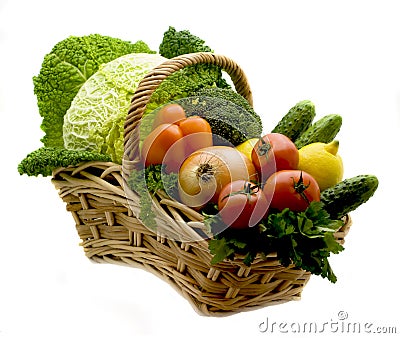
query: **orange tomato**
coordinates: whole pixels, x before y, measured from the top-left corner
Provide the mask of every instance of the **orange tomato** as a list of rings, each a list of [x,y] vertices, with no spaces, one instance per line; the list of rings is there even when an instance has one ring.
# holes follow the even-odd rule
[[[185,119],[179,122],[178,124],[181,129],[184,136],[184,143],[186,156],[190,155],[190,154],[199,149],[211,146],[213,145],[212,134],[211,128],[209,124],[205,119],[198,116],[193,116]]]
[[[196,116],[186,118],[176,121],[180,116],[175,114],[168,115],[168,112],[174,112],[172,106],[180,106],[172,104],[164,107],[170,108],[163,111],[166,115],[160,114],[157,123],[170,117],[170,121],[175,121],[175,123],[162,123],[156,126],[144,140],[142,147],[141,154],[143,160],[146,167],[153,164],[166,164],[166,172],[177,172],[180,166],[187,156],[199,149],[212,146],[212,132],[209,123],[203,118]]]
[[[154,129],[160,125],[162,124],[169,123],[178,123],[184,119],[186,118],[186,114],[183,108],[183,107],[178,104],[167,104],[162,107],[157,113],[153,122],[152,130],[153,129]]]
[[[158,126],[144,139],[141,150],[141,157],[146,167],[152,165],[165,163],[164,158],[170,147],[183,138],[183,134],[181,129],[177,124],[165,123]],[[169,157],[170,162],[165,164],[175,167],[174,158],[181,159],[185,156],[184,148],[182,143],[178,143],[174,148],[174,157]]]

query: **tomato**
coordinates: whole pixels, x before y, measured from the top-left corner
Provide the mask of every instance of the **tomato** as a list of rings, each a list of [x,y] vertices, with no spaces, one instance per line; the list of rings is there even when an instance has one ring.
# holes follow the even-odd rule
[[[294,143],[285,135],[278,133],[270,133],[262,137],[253,148],[252,155],[252,160],[261,178],[261,182],[265,182],[270,175],[276,171],[297,169],[299,158],[299,153]]]
[[[311,175],[306,172],[298,170],[282,170],[271,175],[267,180],[263,188],[264,193],[267,199],[271,201],[270,208],[277,209],[281,211],[286,208],[288,208],[294,211],[304,211],[312,201],[320,201],[320,190],[317,182]]]
[[[141,150],[141,157],[146,167],[153,164],[159,164],[166,163],[168,165],[175,167],[174,159],[182,159],[185,155],[183,144],[179,142],[174,148],[175,153],[173,157],[169,157],[169,161],[164,161],[164,157],[171,146],[183,137],[182,131],[178,125],[174,124],[170,124],[162,124],[158,126],[144,139]]]
[[[179,169],[178,180],[179,185],[178,188],[181,201],[185,204],[192,207],[199,207],[203,206],[209,202],[217,202],[220,191],[227,184],[236,180],[257,180],[257,174],[253,164],[247,157],[235,148],[227,146],[210,146],[196,151],[186,158]]]
[[[179,122],[178,124],[181,129],[184,136],[184,143],[186,155],[187,156],[199,149],[212,146],[213,145],[212,132],[211,128],[209,124],[205,119],[198,116],[191,116]]]
[[[218,204],[219,213],[224,223],[231,228],[239,229],[243,229],[257,225],[265,216],[267,214],[269,203],[262,190],[256,184],[243,180],[239,180],[229,183],[223,187],[219,195]]]
[[[154,119],[152,129],[154,129],[160,125],[163,124],[167,123],[171,124],[173,123],[177,123],[186,118],[186,114],[183,108],[183,107],[178,104],[167,104],[162,107],[162,108],[158,110]]]
[[[204,119],[197,116],[193,116],[176,121],[176,123],[163,123],[155,127],[144,140],[141,154],[146,167],[152,164],[166,164],[166,172],[177,172],[184,159],[193,152],[199,149],[212,146],[212,132],[209,123]]]

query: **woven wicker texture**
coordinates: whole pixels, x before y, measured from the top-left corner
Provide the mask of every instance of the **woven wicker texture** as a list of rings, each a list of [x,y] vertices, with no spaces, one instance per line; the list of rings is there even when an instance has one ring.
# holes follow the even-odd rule
[[[172,59],[156,68],[143,80],[133,98],[125,126],[125,157],[122,166],[114,163],[97,162],[85,163],[76,167],[60,168],[54,172],[52,181],[75,221],[77,231],[86,256],[95,262],[118,264],[141,268],[154,274],[168,283],[187,299],[196,311],[201,315],[222,316],[279,303],[300,299],[301,293],[311,274],[293,266],[283,267],[274,254],[266,258],[257,257],[249,267],[242,263],[240,257],[214,265],[209,264],[212,257],[208,249],[208,242],[197,237],[193,228],[202,226],[202,216],[193,210],[171,199],[161,192],[153,200],[159,212],[158,216],[165,224],[164,235],[171,231],[186,240],[177,241],[149,230],[135,216],[139,203],[135,194],[126,189],[125,181],[132,167],[138,159],[138,151],[137,128],[151,94],[156,89],[160,82],[175,71],[196,63],[211,63],[222,67],[231,77],[237,91],[251,103],[252,98],[246,77],[238,65],[228,58],[208,53],[199,53],[187,55]],[[336,233],[337,240],[343,243],[352,221],[347,217],[344,227]]]

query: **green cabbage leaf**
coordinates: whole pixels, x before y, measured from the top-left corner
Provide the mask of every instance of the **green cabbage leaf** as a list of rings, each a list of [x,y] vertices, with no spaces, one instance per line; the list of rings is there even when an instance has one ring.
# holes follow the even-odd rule
[[[73,100],[64,117],[63,131],[64,147],[70,150],[86,150],[109,155],[114,162],[121,163],[123,152],[123,127],[132,97],[139,83],[148,72],[167,59],[158,54],[132,53],[118,58],[110,62],[100,66],[99,70],[84,83]]]
[[[45,134],[41,140],[46,147],[63,147],[63,141],[62,132],[64,115],[70,106],[73,99],[81,87],[92,75],[96,73],[101,65],[109,62],[123,55],[134,53],[156,53],[150,49],[146,43],[140,40],[134,43],[117,38],[98,34],[91,34],[83,36],[70,36],[56,44],[49,53],[45,55],[39,74],[33,77],[34,90],[37,100],[39,111],[42,118],[41,128]]]

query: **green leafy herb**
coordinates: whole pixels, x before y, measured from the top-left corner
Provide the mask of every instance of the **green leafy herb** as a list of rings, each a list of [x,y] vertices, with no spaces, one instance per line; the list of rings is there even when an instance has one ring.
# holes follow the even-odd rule
[[[233,258],[237,254],[244,255],[243,263],[250,265],[258,253],[265,256],[275,251],[282,265],[287,266],[291,264],[327,279],[335,283],[337,279],[329,263],[328,259],[331,253],[336,254],[343,250],[343,246],[336,241],[334,234],[344,223],[339,220],[332,220],[324,209],[322,202],[311,202],[308,208],[303,212],[296,212],[286,209],[280,212],[272,212],[265,221],[255,227],[244,230],[234,231],[228,228],[222,232],[209,242],[210,251],[213,255],[212,263],[218,263],[225,259]]]
[[[344,223],[339,220],[331,220],[328,213],[323,208],[323,204],[319,202],[312,202],[308,208],[303,212],[294,212],[287,209],[279,213],[271,214],[265,226],[265,232],[276,250],[279,258],[283,265],[287,265],[293,263],[298,267],[317,275],[328,278],[331,282],[336,282],[336,277],[329,264],[328,259],[331,252],[335,254],[343,250],[343,246],[335,240],[334,234]]]
[[[155,219],[155,215],[151,205],[153,205],[152,198],[159,190],[163,190],[170,196],[176,196],[177,192],[177,187],[178,175],[175,173],[166,174],[164,165],[150,165],[150,167],[137,169],[132,171],[128,180],[129,187],[140,196],[139,200],[140,206],[140,213],[139,218],[148,228],[155,230],[156,226]]]
[[[246,229],[237,229],[227,228],[225,224],[222,221],[219,214],[207,217],[206,222],[211,226],[212,232],[216,235],[209,242],[209,248],[212,255],[213,255],[212,264],[216,264],[226,259],[234,258],[235,254],[239,254],[245,256],[243,261],[246,265],[250,265],[253,261],[258,252],[260,252],[263,247],[261,232],[261,227],[254,227]]]
[[[222,237],[221,239],[217,240],[214,239],[210,241],[209,246],[210,252],[214,255],[212,259],[211,264],[216,264],[222,261],[226,258],[233,256],[237,249],[243,249],[246,247],[246,243],[240,241],[234,238],[229,239]]]

